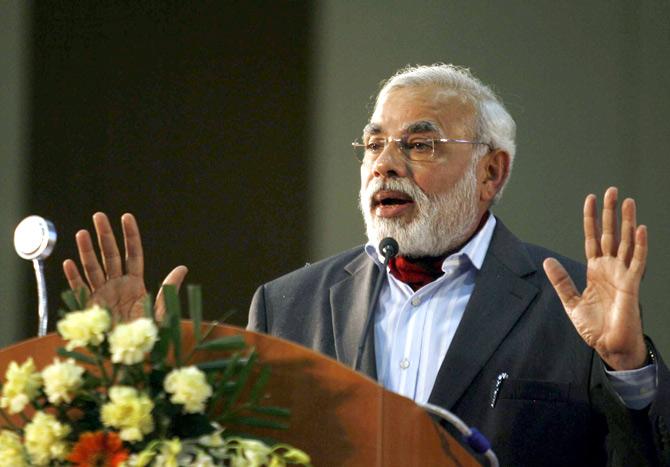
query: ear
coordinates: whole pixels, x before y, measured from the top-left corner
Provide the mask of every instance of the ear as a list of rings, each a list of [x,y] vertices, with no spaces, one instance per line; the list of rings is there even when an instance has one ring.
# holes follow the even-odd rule
[[[497,149],[485,155],[479,162],[480,186],[480,201],[492,202],[496,195],[502,188],[509,175],[510,163],[510,155],[504,150]]]

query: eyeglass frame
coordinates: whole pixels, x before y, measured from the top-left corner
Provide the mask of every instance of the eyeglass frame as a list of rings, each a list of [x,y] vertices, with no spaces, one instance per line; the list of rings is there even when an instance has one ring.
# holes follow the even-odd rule
[[[422,159],[414,159],[410,157],[409,150],[410,143],[408,143],[408,136],[399,138],[390,136],[380,139],[384,141],[384,147],[379,154],[388,146],[389,142],[395,142],[400,150],[407,160],[415,162],[420,162],[435,161],[435,145],[438,143],[443,144],[447,144],[451,143],[456,144],[461,144],[484,145],[488,147],[490,152],[495,148],[489,143],[481,141],[475,141],[462,139],[446,138],[421,138],[422,142],[432,141],[432,152],[430,158],[424,160]],[[365,162],[365,154],[370,143],[361,143],[356,140],[351,143],[354,150],[354,154],[357,160],[361,163]],[[364,149],[362,158],[358,157],[356,149],[360,148]],[[378,143],[381,141],[377,140],[374,142]]]

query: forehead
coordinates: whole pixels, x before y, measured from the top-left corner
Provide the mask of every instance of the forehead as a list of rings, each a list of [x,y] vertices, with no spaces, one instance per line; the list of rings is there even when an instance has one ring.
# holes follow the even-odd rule
[[[365,134],[377,133],[394,134],[398,133],[429,132],[443,133],[449,137],[468,136],[473,132],[475,116],[474,106],[462,96],[453,91],[447,91],[431,87],[421,87],[419,88],[404,88],[394,89],[380,96],[369,124],[365,128]]]

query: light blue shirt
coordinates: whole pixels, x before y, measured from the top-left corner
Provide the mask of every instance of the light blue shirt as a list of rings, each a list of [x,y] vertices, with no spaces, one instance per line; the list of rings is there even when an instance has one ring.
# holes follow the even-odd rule
[[[445,259],[442,266],[443,275],[415,292],[409,285],[397,279],[387,270],[387,279],[382,286],[375,314],[374,328],[376,364],[378,380],[385,388],[421,403],[427,403],[441,364],[449,348],[474,288],[476,272],[481,268],[495,228],[496,220],[493,215],[489,215],[487,222],[462,248]],[[619,372],[607,372],[614,388],[629,408],[643,408],[653,400],[656,390],[655,378],[656,368],[654,364],[639,370]],[[378,253],[376,245],[368,243],[364,249],[381,269],[384,258]]]

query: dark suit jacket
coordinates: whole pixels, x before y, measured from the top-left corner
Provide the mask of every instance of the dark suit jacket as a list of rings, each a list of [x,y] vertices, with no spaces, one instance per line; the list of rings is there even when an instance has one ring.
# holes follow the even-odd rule
[[[450,410],[486,435],[504,466],[585,465],[670,465],[670,433],[666,424],[670,416],[669,371],[658,358],[658,397],[649,409],[640,411],[627,410],[617,399],[606,378],[602,362],[577,334],[540,266],[545,257],[556,255],[542,248],[522,243],[499,221],[463,317],[439,371],[429,402]],[[379,270],[360,247],[298,270],[260,287],[253,298],[248,328],[282,337],[314,349],[352,366],[367,312],[373,285]],[[376,378],[373,337],[371,332],[367,339],[361,370]],[[583,265],[558,257],[580,288],[584,286],[585,272]],[[491,407],[496,378],[502,371],[509,375],[500,388],[495,405]]]

